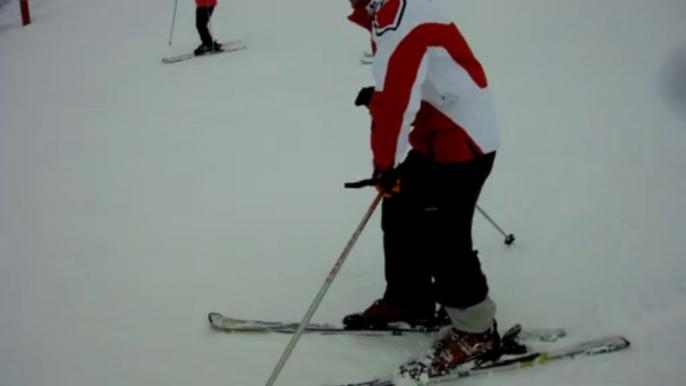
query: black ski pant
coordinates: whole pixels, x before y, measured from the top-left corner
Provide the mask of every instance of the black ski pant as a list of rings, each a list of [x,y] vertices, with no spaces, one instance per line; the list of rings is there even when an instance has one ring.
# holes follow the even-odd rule
[[[491,171],[495,157],[495,152],[478,156],[471,161],[455,163],[439,163],[430,161],[420,153],[411,151],[401,169],[401,192],[383,200],[382,207],[383,242],[385,257],[385,276],[387,285],[383,300],[419,314],[433,313],[436,302],[447,307],[466,308],[482,302],[488,296],[488,285],[472,241],[472,222],[477,201],[484,183]]]
[[[208,27],[209,22],[215,7],[211,6],[212,7],[196,7],[196,27],[201,39],[202,43],[206,46],[211,47],[213,43],[213,39],[209,30]]]

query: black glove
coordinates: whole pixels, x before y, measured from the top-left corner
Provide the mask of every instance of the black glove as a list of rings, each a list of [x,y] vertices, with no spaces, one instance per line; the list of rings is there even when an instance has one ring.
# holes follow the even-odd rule
[[[400,193],[401,186],[401,176],[399,170],[396,168],[387,171],[383,171],[376,169],[373,174],[373,178],[378,182],[375,186],[377,191],[382,194],[386,198],[390,197],[394,194]]]
[[[365,7],[369,2],[369,0],[349,0],[352,8],[355,9]]]
[[[365,106],[369,108],[371,101],[373,93],[374,93],[375,87],[371,86],[369,87],[365,87],[360,90],[355,101],[355,106]]]

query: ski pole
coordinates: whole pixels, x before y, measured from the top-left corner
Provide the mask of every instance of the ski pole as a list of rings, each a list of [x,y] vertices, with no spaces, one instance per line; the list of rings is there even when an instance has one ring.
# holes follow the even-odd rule
[[[332,269],[318,293],[303,318],[267,382],[266,386],[272,386],[277,378],[295,347],[300,337],[322,300],[348,255],[352,249],[358,238],[380,202],[382,195],[378,194],[372,203],[338,259]]]
[[[504,243],[509,246],[516,240],[514,234],[506,234],[490,216],[477,204],[476,208],[505,238]],[[346,188],[361,188],[370,186],[374,186],[378,183],[378,179],[366,179],[355,182],[347,183],[345,185]]]
[[[172,23],[171,28],[170,34],[169,45],[172,45],[172,39],[174,30],[176,14],[177,10],[178,2],[178,0],[175,0]]]
[[[505,239],[504,243],[509,246],[510,245],[515,241],[515,237],[514,234],[506,234],[490,216],[489,216],[477,203],[476,208],[495,228],[505,237]]]

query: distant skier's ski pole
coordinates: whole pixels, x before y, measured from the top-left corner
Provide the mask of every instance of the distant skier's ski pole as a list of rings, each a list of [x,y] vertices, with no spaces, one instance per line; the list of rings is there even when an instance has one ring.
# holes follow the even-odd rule
[[[338,259],[329,274],[319,292],[310,306],[273,371],[266,385],[267,386],[272,386],[288,359],[303,332],[322,300],[324,296],[364,228],[380,202],[382,195],[378,194],[372,203]]]
[[[504,244],[508,245],[508,246],[512,244],[515,240],[514,234],[506,234],[498,225],[495,221],[491,219],[489,215],[481,208],[477,205],[476,204],[476,208],[505,238]]]
[[[477,203],[476,208],[505,238],[504,243],[509,246],[516,240],[514,234],[508,234],[502,230],[502,228],[481,208]],[[365,187],[374,186],[378,183],[378,179],[367,179],[359,181],[345,184],[345,188],[361,188]]]
[[[172,45],[172,39],[174,30],[176,15],[178,3],[178,0],[175,0],[172,23],[171,28],[170,34],[169,45]]]

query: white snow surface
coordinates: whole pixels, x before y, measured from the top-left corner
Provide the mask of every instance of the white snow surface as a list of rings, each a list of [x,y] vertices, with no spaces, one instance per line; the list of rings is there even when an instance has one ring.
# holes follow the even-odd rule
[[[167,45],[174,3],[170,0],[31,0],[33,23],[22,29],[16,0],[0,8],[0,386],[263,385],[291,337],[282,335],[232,335],[210,331],[206,316],[211,310],[238,317],[299,321],[372,200],[373,190],[347,191],[342,183],[367,177],[371,171],[368,113],[352,105],[358,89],[371,83],[370,67],[358,63],[369,42],[365,32],[347,21],[348,1],[219,0],[211,28],[218,40],[244,39],[248,50],[169,65],[161,64],[161,57],[191,51],[197,44],[193,1],[180,1],[172,46]],[[517,322],[529,327],[567,327],[571,341],[607,334],[622,333],[634,343],[631,351],[454,382],[473,386],[683,385],[686,378],[686,153],[686,4],[683,0],[521,1],[437,0],[451,13],[488,72],[502,127],[503,145],[479,204],[518,240],[506,249],[499,234],[477,213],[473,232],[503,328]],[[397,365],[427,348],[428,338],[308,336],[302,338],[276,384],[298,386],[356,382],[391,373]],[[312,321],[335,322],[380,296],[384,287],[380,226],[377,212],[353,250]]]

